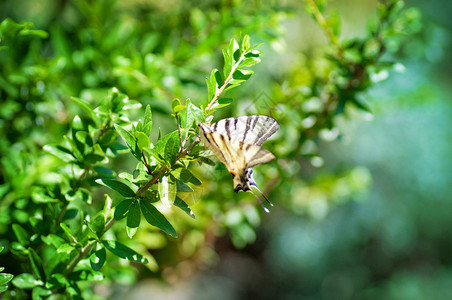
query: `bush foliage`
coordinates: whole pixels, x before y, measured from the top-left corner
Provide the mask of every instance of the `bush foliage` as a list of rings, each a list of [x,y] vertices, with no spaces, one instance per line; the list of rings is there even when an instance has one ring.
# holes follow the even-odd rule
[[[320,166],[323,161],[316,149],[320,140],[333,140],[340,137],[335,123],[357,111],[367,115],[371,111],[361,95],[380,80],[396,65],[395,57],[406,38],[419,29],[419,15],[415,9],[404,9],[402,1],[384,0],[379,2],[377,14],[364,36],[340,40],[340,14],[326,9],[325,1],[306,0],[304,6],[328,39],[328,43],[298,56],[292,67],[266,76],[255,74],[259,81],[248,83],[257,63],[268,58],[265,53],[284,47],[281,22],[299,13],[297,6],[261,5],[238,1],[231,3],[194,5],[186,4],[173,9],[151,5],[112,6],[109,0],[59,2],[65,18],[49,11],[49,20],[37,30],[32,23],[5,18],[0,25],[0,93],[3,105],[0,113],[1,197],[0,224],[6,273],[1,273],[0,290],[6,298],[53,298],[62,295],[78,298],[96,298],[93,286],[115,282],[130,283],[150,272],[161,275],[166,266],[188,259],[200,266],[214,263],[215,255],[212,245],[215,238],[228,232],[235,247],[243,247],[256,239],[255,228],[259,225],[262,212],[251,197],[234,195],[229,175],[199,143],[197,124],[226,116],[250,113],[266,114],[275,117],[281,124],[280,134],[266,144],[278,156],[275,162],[259,167],[257,180],[267,182],[264,193],[274,195],[276,205],[297,213],[309,211],[307,204],[294,194],[294,186],[304,186],[314,169],[305,165]],[[328,196],[337,182],[345,183],[349,192],[341,197],[351,198],[369,184],[368,176],[357,168],[314,188]],[[270,87],[264,105],[250,101],[247,84]],[[133,268],[123,260],[136,263]],[[255,40],[265,44],[256,46]]]

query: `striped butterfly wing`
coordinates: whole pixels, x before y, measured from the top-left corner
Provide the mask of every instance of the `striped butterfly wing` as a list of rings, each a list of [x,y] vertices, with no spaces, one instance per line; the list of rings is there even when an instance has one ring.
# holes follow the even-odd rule
[[[249,148],[244,151],[245,156],[246,168],[250,168],[260,164],[266,163],[272,161],[275,157],[271,152],[259,146],[253,145],[245,144],[245,148]]]
[[[280,128],[279,123],[274,119],[270,117],[262,115],[253,115],[249,116],[242,116],[223,119],[211,125],[214,131],[226,136],[231,137],[231,139],[239,141],[246,144],[261,146],[261,145]]]
[[[253,116],[245,116],[223,119],[209,126],[205,124],[199,124],[201,131],[201,137],[207,148],[213,152],[221,162],[223,162],[229,170],[234,169],[244,169],[268,162],[276,158],[273,154],[267,150],[259,146],[279,129],[279,125],[277,121],[272,118],[265,116],[255,115]]]
[[[205,124],[201,123],[197,125],[201,128],[200,133],[201,139],[207,149],[211,150],[220,161],[230,170],[233,163],[237,158],[238,153],[236,149],[229,144],[230,141],[226,142],[227,138],[225,136],[215,132],[213,132],[211,127]]]

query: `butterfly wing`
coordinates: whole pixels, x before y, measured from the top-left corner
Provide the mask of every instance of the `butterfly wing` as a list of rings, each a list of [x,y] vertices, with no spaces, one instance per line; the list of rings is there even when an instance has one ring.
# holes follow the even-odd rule
[[[262,115],[253,115],[249,116],[242,116],[223,119],[213,124],[212,125],[212,130],[221,134],[230,137],[231,139],[239,141],[245,144],[261,146],[265,141],[279,129],[279,123],[274,119],[270,117]]]
[[[250,168],[260,164],[266,163],[272,161],[275,157],[271,152],[257,145],[243,144],[243,152],[245,156],[246,168]]]
[[[226,166],[228,170],[232,170],[233,163],[237,157],[237,151],[231,146],[227,137],[226,136],[213,131],[211,127],[205,124],[201,123],[197,125],[200,127],[200,136],[202,141],[207,149],[211,150],[220,161]]]
[[[269,162],[275,158],[273,154],[267,150],[260,147],[261,144],[279,128],[279,124],[273,119],[265,116],[252,116],[248,117],[229,118],[222,120],[210,126],[200,123],[201,134],[201,138],[208,149],[212,151],[221,162],[225,164],[228,170],[246,169],[261,164]],[[254,141],[259,144],[249,144]]]

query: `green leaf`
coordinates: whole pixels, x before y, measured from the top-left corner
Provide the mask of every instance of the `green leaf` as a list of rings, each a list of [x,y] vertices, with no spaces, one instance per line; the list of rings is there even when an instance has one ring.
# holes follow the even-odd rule
[[[185,183],[191,183],[195,185],[201,185],[201,181],[192,174],[188,169],[182,168],[178,168],[178,169],[171,171],[171,174],[181,181]]]
[[[183,138],[187,137],[188,131],[192,126],[195,119],[195,117],[191,101],[188,99],[187,98],[186,104],[187,108],[185,118],[182,119],[181,126],[184,130],[185,129]]]
[[[166,135],[161,139],[157,142],[151,153],[154,156],[163,153],[163,158],[168,164],[168,166],[172,166],[174,164],[179,153],[180,145],[179,135],[177,130]]]
[[[146,133],[139,131],[137,131],[134,133],[136,138],[138,147],[140,150],[141,151],[146,148],[150,148],[151,144],[149,138],[149,136],[145,134]]]
[[[166,142],[164,150],[164,156],[165,160],[169,162],[171,167],[176,161],[176,159],[179,153],[180,147],[180,141],[179,137],[178,132],[174,132],[170,134],[169,133],[169,137]]]
[[[80,98],[75,97],[71,97],[71,100],[78,104],[86,113],[98,126],[100,121],[99,118],[94,111],[94,110],[89,103],[84,100]]]
[[[135,197],[135,192],[125,183],[119,180],[115,179],[98,179],[97,178],[96,183],[106,186],[116,191],[125,197]]]
[[[132,134],[123,128],[115,124],[114,126],[119,134],[125,141],[132,154],[139,160],[141,161],[141,153],[139,150],[136,139]]]
[[[217,164],[214,161],[209,158],[204,156],[200,156],[198,159],[199,162],[204,163],[208,165],[214,166]]]
[[[102,243],[106,249],[113,253],[115,255],[121,258],[131,261],[145,264],[148,263],[148,260],[140,254],[137,253],[137,252],[121,243],[117,241],[109,240],[103,240]]]
[[[127,233],[130,239],[131,239],[136,232],[140,224],[141,218],[140,210],[140,206],[138,201],[134,201],[130,207],[129,212],[127,218]]]
[[[18,224],[12,224],[12,228],[15,235],[19,243],[24,246],[28,246],[29,244],[29,236],[27,232],[23,227]]]
[[[149,136],[151,132],[152,126],[152,115],[150,106],[149,103],[146,107],[143,123],[144,124],[143,131],[147,136]]]
[[[152,203],[157,202],[159,199],[158,195],[158,191],[152,190],[147,190],[147,191],[140,195],[140,200],[144,200],[149,202]]]
[[[186,202],[184,202],[181,198],[177,197],[176,198],[174,202],[174,205],[178,207],[186,213],[192,218],[195,219],[195,216],[193,212],[189,207]]]
[[[122,219],[128,214],[130,207],[134,201],[133,199],[125,199],[115,207],[114,216],[114,217],[116,220],[120,220]]]
[[[89,256],[90,264],[91,266],[94,271],[99,271],[102,267],[104,264],[106,260],[106,252],[105,248],[101,246],[101,248],[96,250],[95,249],[95,248],[92,249],[90,257]]]
[[[34,203],[56,203],[60,202],[59,199],[51,197],[52,196],[47,195],[45,191],[42,188],[38,187],[34,187],[32,188],[31,197]]]
[[[44,145],[43,150],[59,158],[65,162],[71,163],[75,161],[75,157],[73,156],[71,152],[63,147],[59,146]]]
[[[187,115],[190,114],[193,116],[196,121],[196,123],[203,122],[207,121],[206,120],[203,111],[192,103],[190,102],[188,103],[187,104]],[[190,128],[192,124],[188,124],[188,122],[187,123],[187,128]],[[188,120],[188,116],[187,119]]]
[[[70,283],[74,282],[87,281],[102,281],[104,278],[101,272],[95,271],[86,267],[85,268],[77,270],[73,272],[68,275],[68,279]]]
[[[234,84],[243,82],[249,79],[254,72],[251,70],[242,69],[240,70],[236,70],[233,75],[233,80],[230,81],[230,84]]]
[[[254,49],[260,45],[256,45],[258,46],[255,46],[248,51],[245,55],[246,59],[248,57],[258,57],[263,54],[263,51],[256,49]]]
[[[46,287],[52,289],[59,289],[67,286],[69,283],[63,274],[57,273],[55,273],[51,275],[49,280],[46,283]]]
[[[33,249],[29,247],[28,250],[28,255],[31,265],[33,271],[38,278],[39,279],[45,281],[45,273],[42,265],[42,261],[41,259]]]
[[[18,275],[12,279],[12,284],[17,287],[23,289],[31,289],[37,286],[41,286],[43,285],[43,281],[37,279],[32,275],[28,273],[23,273]]]
[[[163,176],[159,179],[158,186],[158,190],[160,198],[163,204],[168,207],[171,207],[172,202],[173,203],[176,196],[177,189],[176,184],[169,179],[168,176]]]
[[[127,144],[130,149],[130,150],[134,151],[135,150],[136,140],[132,134],[128,131],[121,127],[116,124],[114,126],[118,133],[124,140]]]
[[[231,98],[222,98],[218,100],[218,105],[215,107],[216,109],[224,107],[230,105],[233,101],[233,99]]]
[[[17,23],[9,18],[5,18],[0,24],[0,40],[4,40],[11,39],[19,35],[33,35],[38,36],[42,38],[48,38],[48,33],[42,30],[32,30],[33,24],[34,23],[28,22]]]
[[[149,104],[146,106],[144,118],[143,122],[145,125],[151,122],[152,122],[152,114],[150,105]]]
[[[32,291],[32,300],[39,300],[44,299],[43,297],[47,298],[48,295],[49,297],[52,293],[52,291],[48,289],[46,289],[42,287],[38,286],[39,287],[34,287]]]
[[[104,156],[96,154],[90,153],[86,155],[83,160],[86,164],[91,165],[100,162],[104,160]]]
[[[78,141],[82,143],[87,144],[87,138],[89,137],[88,132],[80,130],[76,132],[75,133],[75,137]]]
[[[103,212],[99,212],[88,224],[89,228],[95,233],[98,238],[101,238],[105,230],[105,216]]]
[[[250,36],[248,35],[244,35],[242,39],[241,45],[241,49],[244,53],[245,52],[250,48]]]
[[[83,155],[85,152],[85,144],[81,143],[66,135],[63,136],[64,139],[69,145],[72,151],[71,152],[73,155],[78,161],[82,161],[83,159]]]
[[[6,273],[0,273],[0,285],[5,285],[10,281],[11,281],[14,276],[12,274]]]
[[[57,248],[66,242],[65,241],[63,238],[62,238],[54,234],[50,234],[47,236],[41,236],[42,241],[48,245],[51,245]]]
[[[224,78],[227,78],[231,72],[233,66],[238,58],[237,56],[236,58],[236,50],[238,54],[239,52],[239,46],[236,40],[235,39],[231,39],[228,49],[225,51],[223,51],[224,61],[224,70],[223,72]]]
[[[173,227],[164,216],[164,215],[159,212],[152,204],[146,201],[140,201],[141,210],[146,220],[150,225],[155,226],[161,229],[168,234],[174,237],[177,237],[177,233]]]
[[[76,242],[76,240],[71,230],[66,224],[62,223],[60,223],[60,226],[67,235],[72,241]]]
[[[240,63],[239,68],[246,67],[250,67],[255,65],[260,62],[261,62],[261,59],[257,57],[251,56],[249,57],[247,57]],[[252,71],[250,70],[249,70],[247,71]]]
[[[177,113],[183,110],[184,108],[185,110],[185,105],[181,105],[180,100],[176,98],[172,102],[172,109],[174,113]]]
[[[154,147],[155,148],[145,148],[144,150],[147,152],[156,159],[159,163],[164,164],[165,164],[165,160],[164,160],[161,152]]]
[[[69,254],[76,249],[75,248],[75,247],[67,243],[61,245],[57,248],[57,252],[61,254]]]
[[[79,115],[75,115],[75,117],[74,117],[71,125],[72,129],[79,131],[85,130],[84,129],[84,127],[83,122]]]
[[[212,70],[210,78],[206,78],[206,82],[208,91],[208,99],[210,102],[213,98],[217,90],[217,86],[216,75],[215,77],[216,72],[219,72],[218,69],[213,69],[215,70]]]
[[[193,189],[189,186],[183,182],[176,179],[177,192],[193,192]]]

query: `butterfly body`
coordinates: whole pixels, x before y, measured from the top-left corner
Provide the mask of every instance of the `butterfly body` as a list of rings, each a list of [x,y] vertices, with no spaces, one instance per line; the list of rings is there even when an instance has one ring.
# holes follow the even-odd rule
[[[270,117],[261,115],[252,115],[223,119],[211,125],[200,123],[198,124],[201,140],[207,148],[212,151],[215,155],[227,168],[233,177],[234,191],[251,191],[251,186],[258,188],[252,177],[252,167],[272,160],[276,157],[270,152],[260,146],[279,129],[279,125],[277,121]],[[266,197],[262,194],[267,201]]]

